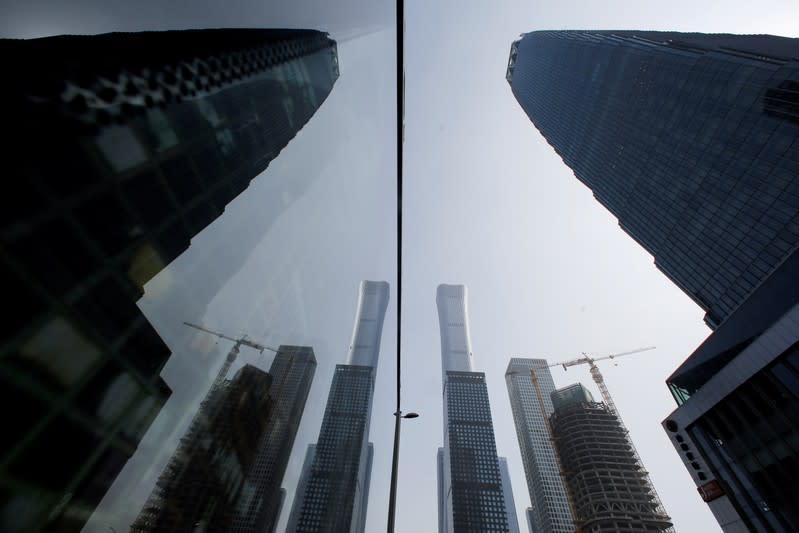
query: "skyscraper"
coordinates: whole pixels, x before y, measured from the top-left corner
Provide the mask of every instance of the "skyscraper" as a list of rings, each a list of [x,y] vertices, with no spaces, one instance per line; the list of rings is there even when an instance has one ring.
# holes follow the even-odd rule
[[[261,173],[321,105],[338,77],[336,46],[324,33],[304,30],[236,30],[125,33],[0,41],[8,81],[0,89],[12,133],[6,146],[8,172],[0,224],[0,280],[16,312],[5,324],[0,345],[0,386],[6,402],[28,406],[8,427],[9,444],[0,449],[0,480],[7,489],[0,496],[0,510],[6,530],[80,530],[133,452],[172,391],[159,375],[171,352],[136,306],[145,283],[189,247],[190,239],[220,215],[227,204]]]
[[[248,473],[241,501],[247,503],[238,507],[234,522],[229,531],[233,533],[258,533],[274,531],[285,492],[281,486],[316,368],[316,361],[312,347],[281,345],[269,372],[272,377],[272,414],[268,419],[255,461]]]
[[[159,531],[190,531],[196,528],[206,531],[227,530],[235,517],[236,503],[244,493],[244,475],[230,480],[230,471],[247,472],[253,465],[267,420],[274,412],[272,389],[274,382],[270,375],[248,364],[237,372],[231,380],[224,380],[210,392],[203,403],[202,412],[192,425],[161,475],[155,488],[130,530],[136,533]]]
[[[799,530],[799,445],[799,292],[799,254],[794,253],[744,303],[667,378],[667,384],[679,407],[663,421],[664,428],[695,484],[724,531],[778,531],[791,532]]]
[[[575,519],[582,533],[616,533],[632,531],[651,532],[673,531],[670,519],[662,508],[624,428],[616,415],[605,404],[594,402],[591,393],[579,383],[551,392],[551,399],[554,411],[551,417],[552,431],[574,507]]]
[[[520,533],[519,525],[516,513],[515,504],[515,500],[513,495],[512,488],[507,460],[505,457],[498,457],[500,469],[502,488],[506,506],[506,510],[508,518],[509,533]]]
[[[292,508],[288,533],[312,533],[326,531],[360,533],[364,531],[373,453],[373,447],[368,441],[375,377],[378,361],[383,324],[389,297],[389,285],[385,282],[361,281],[355,321],[346,365],[336,365],[317,444],[308,450]]]
[[[797,91],[799,40],[760,35],[745,36],[629,31],[540,31],[526,34],[512,45],[506,77],[513,92],[532,122],[575,174],[618,219],[621,227],[654,256],[656,265],[706,312],[705,320],[712,329],[718,326],[794,251],[799,243],[799,139],[799,102]]]
[[[506,373],[506,381],[529,492],[531,504],[529,514],[535,533],[571,533],[575,530],[565,486],[558,468],[555,452],[546,425],[553,410],[550,394],[556,389],[546,359],[511,358]],[[530,375],[531,370],[535,371],[539,384],[541,395],[540,402]],[[545,415],[541,409],[541,400],[544,405]]]
[[[234,532],[272,531],[282,500],[281,483],[316,367],[316,359],[312,348],[281,345],[267,373],[249,365],[238,371],[232,380],[221,381],[214,386],[159,479],[154,490],[131,528],[134,532],[173,531],[192,529],[199,523],[209,531],[222,530]]]
[[[799,450],[792,432],[799,424],[799,368],[794,360],[799,339],[799,127],[799,40],[763,35],[740,36],[621,31],[529,33],[513,44],[506,76],[519,102],[544,136],[600,202],[618,217],[621,226],[654,256],[656,264],[706,311],[706,323],[716,331],[666,380],[679,408],[662,422],[674,446],[724,531],[798,531],[799,519],[795,504],[799,499]]]
[[[437,288],[437,300],[441,338],[444,423],[444,446],[438,453],[439,532],[462,533],[511,532],[510,524],[517,521],[507,515],[509,508],[505,494],[511,492],[510,484],[504,483],[496,446],[487,388],[484,373],[474,371],[468,320],[466,287],[462,285],[442,285]]]

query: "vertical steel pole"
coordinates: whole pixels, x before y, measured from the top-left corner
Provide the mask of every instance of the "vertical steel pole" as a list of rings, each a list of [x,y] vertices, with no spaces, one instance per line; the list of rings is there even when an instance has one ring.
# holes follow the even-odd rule
[[[394,533],[396,497],[398,467],[400,436],[401,420],[402,416],[400,411],[395,413],[395,428],[393,452],[389,505],[387,533]]]
[[[394,533],[400,434],[400,427],[402,415],[401,408],[401,350],[402,332],[401,328],[402,306],[402,202],[403,180],[403,145],[404,121],[404,0],[395,0],[396,11],[395,15],[396,47],[396,107],[397,115],[396,119],[397,167],[397,305],[396,398],[395,427],[387,530],[388,533]]]

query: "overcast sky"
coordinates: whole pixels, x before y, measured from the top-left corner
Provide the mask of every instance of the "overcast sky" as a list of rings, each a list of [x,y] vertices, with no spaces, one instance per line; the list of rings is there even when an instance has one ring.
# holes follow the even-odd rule
[[[618,227],[614,218],[598,204],[540,136],[513,97],[504,76],[510,44],[521,32],[555,28],[641,29],[797,35],[797,2],[689,1],[653,1],[410,2],[406,2],[406,163],[404,207],[403,382],[404,411],[418,411],[422,417],[403,424],[397,524],[400,533],[437,530],[435,449],[442,443],[440,354],[434,292],[439,282],[468,284],[475,368],[487,374],[499,454],[507,457],[521,526],[526,529],[524,510],[530,504],[503,375],[511,356],[545,357],[556,363],[584,353],[605,354],[656,344],[657,350],[620,359],[617,366],[599,363],[610,390],[668,512],[680,532],[705,533],[719,529],[659,425],[674,407],[663,380],[709,334],[699,309],[655,268],[651,257]],[[385,323],[372,426],[375,455],[366,531],[381,531],[385,526],[392,434],[396,291],[394,203],[394,40],[392,3],[363,1],[231,2],[81,1],[65,5],[53,0],[1,3],[0,32],[6,37],[198,27],[306,27],[328,30],[340,41],[341,76],[328,99],[304,129],[220,219],[197,238],[189,252],[152,283],[141,305],[176,352],[164,374],[176,392],[103,505],[110,514],[96,517],[92,530],[121,529],[147,493],[230,344],[182,332],[182,319],[197,320],[230,334],[244,333],[270,344],[311,344],[320,362],[284,484],[289,492],[280,526],[284,527],[306,445],[316,439],[334,364],[344,362],[354,317],[358,283],[364,278],[391,282],[391,299]],[[217,272],[228,272],[232,278],[212,300],[197,303],[190,287]],[[598,395],[585,368],[552,369],[558,387],[582,380]],[[252,245],[228,256],[208,253],[222,242],[239,237]],[[241,360],[268,368],[271,359],[243,352]],[[165,298],[176,279],[187,283],[177,298]],[[198,270],[191,257],[218,257]]]

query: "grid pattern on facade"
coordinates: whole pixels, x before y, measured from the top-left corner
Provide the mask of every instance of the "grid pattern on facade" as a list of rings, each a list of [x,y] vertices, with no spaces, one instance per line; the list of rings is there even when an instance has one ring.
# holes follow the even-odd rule
[[[660,511],[656,494],[648,481],[647,474],[638,462],[627,433],[616,416],[602,403],[583,401],[575,397],[571,401],[560,403],[551,416],[552,429],[568,488],[571,494],[577,524],[583,533],[626,533],[631,531],[650,532],[672,531],[670,518]]]
[[[353,520],[360,520],[355,514],[359,507],[357,499],[367,487],[358,487],[359,481],[367,477],[362,470],[367,466],[369,449],[367,442],[374,378],[373,367],[337,364],[313,458],[303,493],[296,496],[295,506],[299,506],[296,533],[314,533],[332,531],[350,532]]]
[[[526,34],[512,46],[507,78],[517,99],[540,132],[597,199],[617,217],[622,228],[654,255],[656,264],[706,311],[706,323],[716,328],[799,243],[799,114],[795,81],[799,73],[799,49],[799,40],[764,36],[735,36],[645,32],[544,31]],[[754,44],[765,52],[743,52]]]
[[[509,528],[509,533],[520,533],[519,525],[516,510],[515,499],[513,495],[507,458],[503,457],[498,457],[503,489],[503,495],[505,500],[506,510],[506,514],[508,518]]]
[[[446,420],[447,427],[445,445],[448,449],[452,507],[452,528],[457,533],[508,533],[509,526],[496,447],[487,388],[484,373],[450,371],[446,373],[445,390]]]
[[[518,440],[531,501],[531,516],[535,533],[570,533],[574,531],[573,521],[564,485],[558,469],[555,453],[546,427],[547,421],[541,411],[540,403],[529,373],[531,368],[535,369],[538,379],[547,418],[553,411],[550,394],[556,389],[546,359],[512,358],[506,372],[506,381]]]
[[[686,428],[702,457],[710,463],[715,477],[722,483],[725,493],[730,495],[739,514],[751,530],[795,531],[799,529],[799,511],[796,506],[799,496],[799,342],[781,354],[771,363],[729,394],[692,425]],[[693,462],[692,468],[699,471],[699,463]]]
[[[248,472],[244,490],[247,494],[239,500],[235,519],[229,531],[233,533],[256,533],[273,531],[278,519],[284,491],[280,486],[285,473],[311,385],[316,366],[316,359],[312,348],[297,346],[281,346],[270,368],[273,384],[270,394],[273,404],[273,414],[268,419],[254,464]]]
[[[11,429],[16,438],[0,448],[0,479],[5,487],[0,505],[14,509],[14,521],[27,532],[58,526],[81,528],[171,393],[158,374],[171,353],[135,305],[145,283],[187,248],[192,237],[214,220],[288,142],[326,97],[338,75],[335,46],[323,33],[253,31],[243,50],[234,31],[211,38],[204,32],[154,32],[0,42],[9,59],[11,82],[2,87],[16,131],[9,149],[11,181],[4,197],[0,228],[0,273],[17,312],[4,323],[0,359],[0,388],[30,411]],[[190,33],[205,55],[179,42]],[[100,407],[112,397],[117,408],[111,411]],[[233,58],[247,56],[247,64],[232,64]],[[137,40],[142,46],[126,46],[127,39]],[[164,38],[175,46],[161,47]],[[270,60],[254,57],[263,51]],[[70,53],[90,48],[92,53]]]

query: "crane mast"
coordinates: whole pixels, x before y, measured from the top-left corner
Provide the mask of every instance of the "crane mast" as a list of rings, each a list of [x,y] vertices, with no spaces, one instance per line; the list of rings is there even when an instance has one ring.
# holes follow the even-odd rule
[[[565,370],[570,366],[574,366],[580,364],[588,364],[590,369],[590,373],[599,390],[602,397],[609,410],[618,417],[619,416],[614,402],[605,384],[604,379],[600,371],[594,362],[598,361],[617,358],[623,356],[630,355],[654,349],[654,345],[629,351],[592,358],[583,352],[579,358],[559,363],[548,365],[549,367],[562,366]]]
[[[600,393],[604,400],[606,405],[611,412],[616,415],[622,425],[621,419],[618,414],[615,404],[606,386],[602,375],[599,369],[593,361],[589,361],[590,373],[600,392]]]

